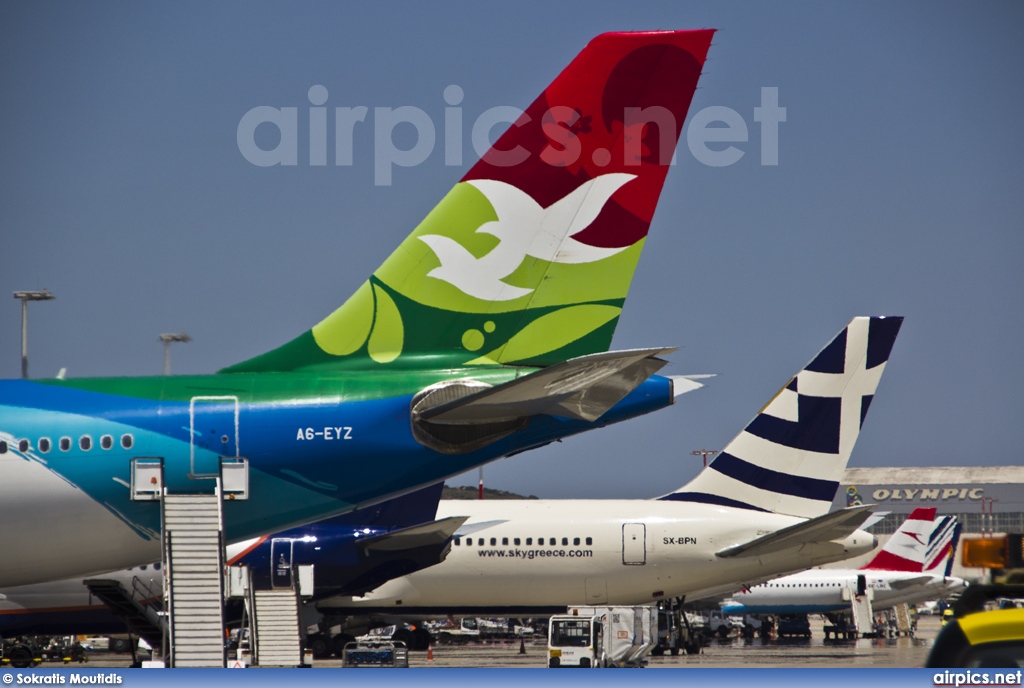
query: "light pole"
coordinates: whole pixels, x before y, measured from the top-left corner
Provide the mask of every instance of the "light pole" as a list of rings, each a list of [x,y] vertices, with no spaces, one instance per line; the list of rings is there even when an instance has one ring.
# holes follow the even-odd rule
[[[695,450],[691,452],[692,455],[697,456],[703,456],[703,461],[705,468],[707,465],[707,457],[716,455],[720,451],[716,450],[709,450],[704,449],[700,450]]]
[[[14,298],[18,299],[22,301],[21,341],[21,360],[22,378],[27,380],[28,374],[27,331],[27,305],[29,301],[44,301],[56,299],[53,295],[45,289],[42,291],[17,291],[13,292]]]
[[[166,333],[159,336],[160,341],[164,343],[164,362],[163,373],[166,377],[170,375],[170,344],[173,342],[187,343],[193,340],[187,333]]]

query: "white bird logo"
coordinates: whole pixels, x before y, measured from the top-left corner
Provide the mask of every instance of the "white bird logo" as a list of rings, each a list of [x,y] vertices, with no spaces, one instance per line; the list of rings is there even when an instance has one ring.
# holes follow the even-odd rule
[[[530,293],[533,289],[512,286],[502,281],[519,267],[527,255],[550,262],[572,264],[595,262],[620,252],[627,247],[603,248],[590,246],[572,238],[595,220],[613,193],[636,176],[628,173],[610,173],[587,181],[566,196],[544,209],[531,196],[512,185],[497,180],[472,180],[467,182],[484,194],[498,216],[497,220],[484,223],[475,231],[491,234],[499,239],[499,244],[481,258],[477,258],[455,240],[441,235],[423,235],[418,238],[428,245],[442,264],[427,275],[449,283],[468,295],[487,301],[508,301]]]

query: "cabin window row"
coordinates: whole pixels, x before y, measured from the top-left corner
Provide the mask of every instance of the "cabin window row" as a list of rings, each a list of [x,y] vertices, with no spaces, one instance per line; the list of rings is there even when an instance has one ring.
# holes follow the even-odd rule
[[[489,540],[490,546],[497,546],[498,542],[498,538],[494,537],[488,538],[456,537],[454,540],[454,545],[458,546],[462,545],[464,540],[466,546],[486,546]],[[551,538],[536,538],[536,546],[558,546],[558,538]],[[524,544],[520,537],[511,538],[511,544],[515,546],[520,546]],[[581,538],[576,537],[571,539],[572,546],[581,546]],[[506,546],[510,545],[510,538],[504,536],[501,540],[501,545]],[[561,540],[561,546],[570,546],[570,538],[564,537]],[[534,538],[525,538],[525,546],[534,546]],[[592,537],[587,537],[583,540],[586,546],[592,546]]]
[[[41,437],[36,445],[40,453],[49,453],[53,448],[53,443],[49,437]],[[93,447],[93,438],[89,435],[83,435],[78,438],[78,446],[83,451],[90,451]],[[64,436],[57,441],[57,445],[60,451],[66,452],[71,450],[73,442],[72,437]],[[99,446],[106,451],[114,447],[114,437],[110,435],[102,435],[99,440]],[[132,449],[134,442],[133,435],[125,433],[120,438],[120,446],[125,449]],[[31,448],[31,442],[26,439],[21,439],[16,444],[17,450],[22,453],[28,452]],[[0,440],[0,454],[8,453],[10,446],[7,441]]]
[[[842,587],[842,583],[799,583],[795,584],[789,583],[785,584],[777,583],[772,583],[764,585],[767,587],[776,588],[816,587]]]

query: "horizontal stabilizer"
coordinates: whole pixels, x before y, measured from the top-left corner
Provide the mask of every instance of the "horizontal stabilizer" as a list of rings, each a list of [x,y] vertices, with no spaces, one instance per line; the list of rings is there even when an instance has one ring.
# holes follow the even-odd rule
[[[875,525],[888,516],[892,512],[886,511],[881,512],[873,512],[868,518],[860,527],[860,528],[865,530]]]
[[[506,523],[508,519],[499,519],[490,521],[476,522],[471,524],[467,524],[458,529],[455,535],[458,537],[464,537],[489,528]]]
[[[934,580],[932,576],[924,575],[906,579],[901,579],[890,581],[890,587],[898,591],[919,586],[927,585]]]
[[[716,556],[722,558],[754,556],[769,554],[802,545],[828,542],[845,538],[861,527],[871,514],[870,510],[876,505],[870,504],[847,508],[821,516],[774,532],[746,543],[729,547],[716,553]]]
[[[696,380],[711,378],[716,376],[716,374],[699,374],[697,375],[687,375],[667,376],[672,380],[673,386],[673,394],[674,398],[686,393],[704,387],[703,383]]]
[[[469,517],[450,517],[443,519],[405,528],[388,533],[367,538],[357,542],[357,546],[368,554],[374,551],[384,551],[393,552],[440,544],[452,536]]]
[[[668,362],[655,357],[675,351],[674,347],[605,352],[579,357],[556,364],[507,383],[494,387],[421,411],[420,418],[434,424],[459,425],[500,422],[542,414],[571,418],[591,422],[598,419],[613,406],[664,366]]]

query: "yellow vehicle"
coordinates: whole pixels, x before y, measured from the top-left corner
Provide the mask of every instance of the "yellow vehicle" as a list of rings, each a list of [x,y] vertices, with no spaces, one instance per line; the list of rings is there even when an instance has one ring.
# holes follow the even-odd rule
[[[925,667],[946,667],[1024,669],[1024,608],[1009,605],[1005,608],[989,608],[997,599],[1024,599],[1024,585],[981,585],[970,587],[953,608],[943,613],[943,627],[936,638],[926,662]],[[946,620],[949,612],[954,614]]]
[[[945,626],[951,621],[955,618],[955,616],[952,608],[948,608],[943,611],[941,618],[941,625]]]

